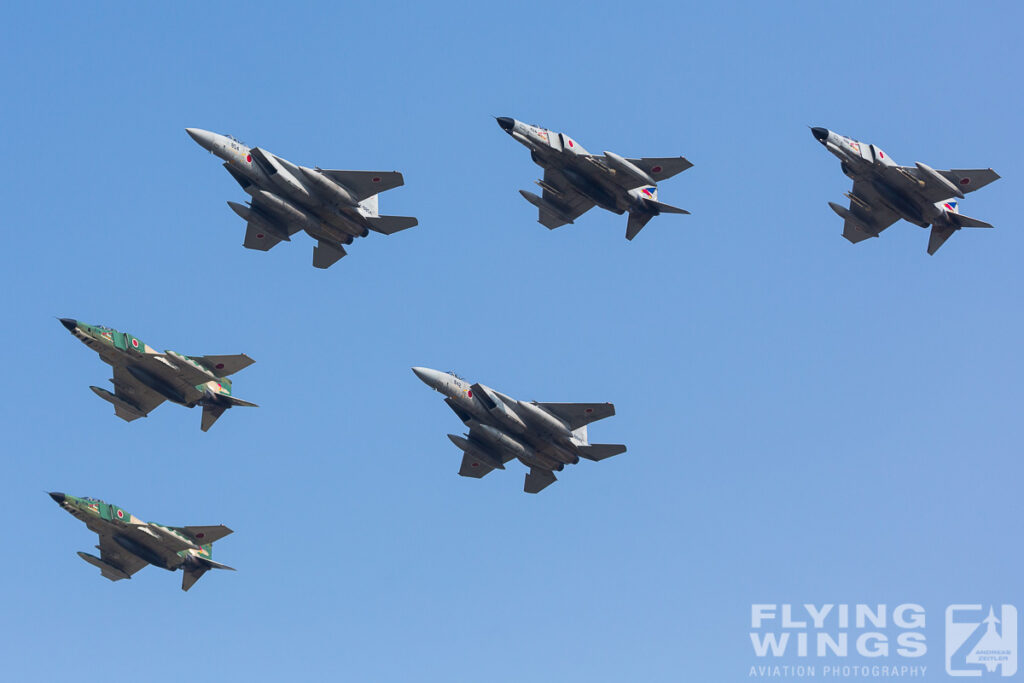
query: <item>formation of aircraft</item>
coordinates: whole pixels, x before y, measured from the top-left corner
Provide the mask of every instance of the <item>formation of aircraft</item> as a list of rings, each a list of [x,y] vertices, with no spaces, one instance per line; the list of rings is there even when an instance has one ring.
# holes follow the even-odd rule
[[[100,569],[102,576],[112,581],[127,579],[149,564],[170,571],[182,570],[182,591],[188,591],[205,572],[211,569],[233,570],[233,568],[212,560],[212,544],[233,532],[225,525],[174,527],[141,520],[117,505],[109,504],[94,498],[73,496],[58,492],[52,492],[48,495],[62,508],[78,519],[99,536],[100,558],[86,552],[77,552],[82,559]]]
[[[250,249],[267,251],[282,241],[289,241],[296,232],[303,230],[317,241],[313,254],[313,266],[325,270],[347,254],[343,246],[351,244],[354,238],[366,236],[372,231],[387,235],[416,226],[418,222],[414,217],[380,215],[378,211],[378,194],[405,184],[400,172],[328,170],[299,166],[258,147],[251,148],[232,137],[196,128],[186,128],[187,132],[198,144],[223,160],[226,169],[252,199],[247,206],[229,201],[228,206],[248,223],[243,246]]]
[[[448,438],[464,453],[459,474],[466,477],[481,478],[495,469],[505,469],[505,464],[515,458],[531,469],[525,478],[524,492],[537,493],[556,481],[555,471],[561,471],[566,464],[577,464],[581,458],[598,461],[626,452],[626,446],[619,444],[592,444],[588,441],[587,424],[615,415],[613,403],[542,403],[517,400],[479,383],[471,384],[453,374],[422,367],[412,367],[413,371],[420,380],[445,396],[445,402],[470,431],[463,436],[449,434]]]
[[[522,122],[509,117],[497,117],[498,125],[515,140],[530,149],[533,161],[544,169],[544,178],[536,182],[543,190],[543,196],[521,190],[520,194],[539,210],[538,222],[551,230],[572,222],[596,205],[620,215],[629,212],[625,239],[632,240],[650,219],[662,213],[689,214],[686,210],[658,201],[657,182],[670,178],[692,166],[684,157],[630,159],[606,150],[603,156],[589,154],[580,144],[567,135]]]
[[[848,208],[829,201],[829,207],[844,220],[843,236],[853,244],[878,235],[900,219],[931,230],[927,252],[933,255],[953,233],[962,228],[992,228],[991,224],[959,213],[958,200],[1000,178],[992,169],[968,169],[938,170],[917,161],[914,167],[899,166],[882,150],[874,144],[863,143],[821,127],[813,127],[811,131],[815,139],[840,160],[842,172],[854,181],[852,191],[846,195],[850,201]]]
[[[343,247],[372,231],[387,235],[418,225],[415,217],[379,215],[378,195],[405,183],[400,172],[327,170],[296,165],[261,148],[250,148],[232,137],[190,127],[186,131],[200,145],[225,161],[224,166],[252,199],[248,204],[227,203],[247,224],[244,247],[266,251],[303,229],[315,240],[313,266],[325,270],[347,254]],[[454,374],[414,366],[416,377],[445,396],[445,402],[468,428],[467,434],[447,436],[463,454],[459,475],[478,479],[516,459],[529,468],[523,491],[536,494],[557,480],[555,473],[583,458],[597,462],[627,451],[623,444],[590,444],[587,425],[616,414],[612,403],[544,403],[518,400],[479,383],[471,384]],[[627,217],[626,239],[631,241],[653,217],[662,213],[689,214],[686,210],[658,201],[658,183],[693,166],[685,157],[626,158],[609,151],[594,156],[567,135],[505,117],[496,118],[501,129],[530,150],[533,161],[544,168],[541,196],[521,190],[522,196],[539,209],[539,222],[551,230],[572,223],[594,205]],[[992,225],[959,213],[958,199],[1000,178],[991,168],[938,171],[918,161],[914,167],[899,166],[876,145],[864,144],[821,127],[813,127],[813,137],[841,160],[842,171],[854,181],[849,207],[828,203],[844,221],[844,237],[854,243],[876,236],[899,219],[932,229],[927,252],[932,255],[957,229]],[[127,422],[146,416],[165,400],[189,407],[202,406],[201,428],[205,433],[228,407],[256,405],[233,396],[230,376],[254,362],[247,355],[187,356],[171,351],[158,352],[131,334],[62,317],[62,325],[113,367],[114,393],[95,386],[89,388],[114,406],[115,414]],[[209,569],[233,569],[211,560],[213,542],[233,532],[224,525],[175,527],[144,522],[114,504],[52,492],[51,498],[99,535],[100,557],[78,553],[111,581],[127,579],[148,564],[183,573],[182,589],[186,591]]]
[[[127,422],[146,416],[166,400],[188,407],[202,406],[201,430],[206,432],[227,409],[235,406],[258,407],[232,395],[232,382],[226,378],[255,362],[244,354],[217,356],[186,356],[170,350],[160,353],[133,335],[102,326],[83,323],[73,319],[63,318],[59,321],[73,335],[98,354],[102,360],[113,368],[114,393],[96,386],[89,387],[95,394],[114,405],[116,415]]]

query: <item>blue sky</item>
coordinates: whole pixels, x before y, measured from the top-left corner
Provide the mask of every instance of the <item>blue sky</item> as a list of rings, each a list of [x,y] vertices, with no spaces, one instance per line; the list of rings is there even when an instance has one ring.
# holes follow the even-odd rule
[[[48,681],[69,674],[161,681],[305,678],[386,681],[618,681],[738,680],[756,663],[749,640],[751,603],[920,603],[928,609],[928,653],[917,662],[942,679],[942,610],[954,602],[1021,603],[1020,476],[1022,234],[1019,229],[1021,7],[1011,3],[865,3],[576,4],[301,5],[261,3],[209,6],[24,4],[4,10],[2,181],[7,229],[2,259],[9,332],[0,343],[9,362],[3,404],[8,553],[0,571],[4,599],[3,678]],[[242,249],[243,224],[224,203],[246,197],[215,160],[184,134],[189,125],[229,133],[306,166],[403,171],[407,185],[380,197],[382,212],[419,216],[414,231],[359,240],[329,272],[310,268],[312,241],[302,235],[266,254]],[[444,436],[462,425],[409,370],[413,364],[451,370],[523,399],[615,402],[619,414],[590,428],[592,440],[628,444],[623,456],[569,468],[538,497],[523,494],[521,465],[477,481],[457,477],[459,454]],[[828,205],[850,188],[835,160],[812,139],[807,125],[821,125],[880,146],[902,164],[994,168],[1003,179],[967,198],[961,209],[998,227],[957,233],[935,257],[926,256],[927,232],[900,222],[878,239],[852,247]],[[567,132],[592,151],[637,156],[687,155],[695,167],[660,186],[660,198],[694,214],[656,217],[632,243],[624,241],[625,218],[597,210],[553,233],[535,223],[536,210],[518,196],[541,172],[490,117],[506,115]],[[110,370],[59,326],[64,315],[133,332],[154,347],[193,354],[246,352],[258,362],[235,377],[235,394],[262,407],[232,410],[204,435],[198,411],[166,405],[144,420],[124,424],[86,387],[105,384]],[[129,582],[110,583],[74,556],[95,538],[43,495],[50,490],[101,497],[146,518],[172,524],[227,524],[237,532],[215,546],[215,558],[240,570],[208,575],[185,595],[178,576],[148,567]]]

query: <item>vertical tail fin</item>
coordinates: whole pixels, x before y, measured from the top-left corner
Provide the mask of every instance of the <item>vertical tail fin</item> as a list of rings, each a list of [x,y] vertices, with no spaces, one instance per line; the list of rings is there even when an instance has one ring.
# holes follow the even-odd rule
[[[379,216],[378,200],[379,194],[374,194],[359,202],[360,206],[367,211],[369,216],[374,217]]]
[[[187,592],[209,568],[204,566],[200,566],[193,569],[183,571],[182,586],[182,590]]]
[[[588,434],[587,425],[584,425],[572,431],[572,437],[576,440],[582,445],[588,444]]]
[[[201,423],[201,430],[204,432],[208,431],[210,428],[226,410],[229,406],[215,403],[207,403],[202,406],[203,408]]]
[[[631,241],[645,226],[654,216],[654,213],[630,211],[627,224],[626,239]]]

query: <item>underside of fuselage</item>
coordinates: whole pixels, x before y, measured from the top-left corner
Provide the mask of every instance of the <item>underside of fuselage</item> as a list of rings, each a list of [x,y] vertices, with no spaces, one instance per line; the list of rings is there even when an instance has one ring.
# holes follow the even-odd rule
[[[918,202],[879,179],[875,178],[871,182],[872,186],[884,202],[903,219],[921,227],[927,227],[931,224],[926,221],[919,207]]]
[[[182,405],[189,405],[189,402],[183,394],[169,383],[142,367],[137,365],[129,365],[124,369],[141,383],[170,401]]]
[[[113,538],[116,543],[125,550],[130,553],[152,565],[169,571],[173,571],[177,568],[177,564],[170,566],[164,557],[159,553],[134,539],[118,534],[114,534]]]
[[[558,169],[572,185],[579,192],[593,201],[598,206],[604,209],[620,215],[624,213],[624,209],[620,207],[614,195],[596,179],[576,168],[564,167]]]

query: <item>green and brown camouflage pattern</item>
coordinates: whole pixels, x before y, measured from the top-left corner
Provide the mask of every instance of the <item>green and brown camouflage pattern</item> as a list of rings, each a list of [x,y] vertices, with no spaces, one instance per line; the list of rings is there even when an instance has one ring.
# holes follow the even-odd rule
[[[78,330],[102,347],[97,347],[76,334],[85,344],[99,353],[101,357],[112,356],[113,352],[130,355],[134,354],[165,355],[190,364],[201,372],[210,375],[210,380],[193,386],[200,391],[207,388],[230,397],[232,384],[231,379],[216,375],[216,367],[203,363],[203,357],[188,356],[166,349],[162,354],[139,338],[128,332],[121,332],[112,328],[99,325],[92,325],[76,320]],[[104,354],[104,346],[113,351]]]
[[[49,494],[51,498],[100,537],[101,558],[79,552],[80,557],[99,568],[104,576],[113,581],[128,578],[149,563],[170,571],[181,569],[184,573],[182,590],[188,590],[203,573],[212,568],[227,569],[233,568],[212,561],[212,544],[233,531],[224,525],[178,527],[143,521],[120,506],[89,497],[79,497],[55,492]]]
[[[146,416],[165,399],[188,407],[203,406],[201,427],[204,432],[229,408],[235,406],[255,407],[255,404],[233,397],[232,382],[226,377],[252,364],[253,360],[244,354],[220,356],[189,356],[170,350],[158,351],[134,335],[107,327],[65,318],[60,321],[73,335],[98,354],[102,360],[113,368],[114,376],[110,381],[115,387],[114,393],[99,387],[90,387],[97,395],[114,405],[116,415],[127,421]]]

